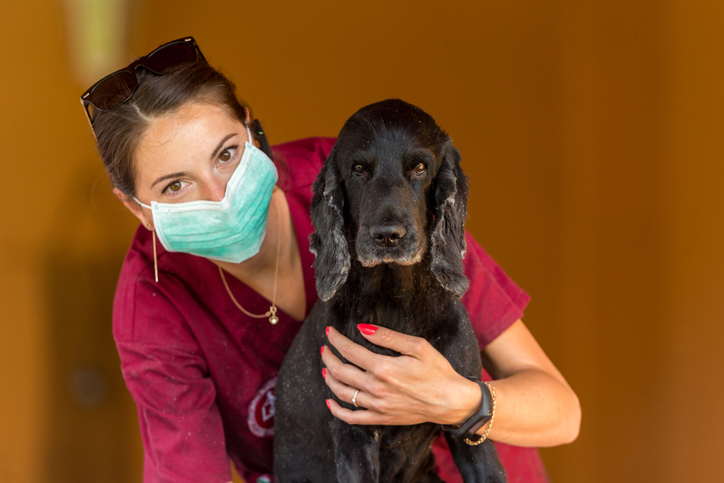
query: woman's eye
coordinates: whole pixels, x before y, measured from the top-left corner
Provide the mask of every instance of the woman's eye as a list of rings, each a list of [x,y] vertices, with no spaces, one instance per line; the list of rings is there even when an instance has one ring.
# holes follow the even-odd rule
[[[363,166],[358,164],[353,167],[353,170],[355,174],[360,176],[364,174],[365,171]]]
[[[222,152],[219,156],[219,161],[223,163],[228,161],[232,159],[235,149],[236,148],[228,148]]]
[[[413,168],[413,172],[417,175],[420,175],[424,173],[426,171],[426,167],[424,163],[419,163]]]
[[[176,180],[167,185],[163,190],[162,194],[173,196],[185,187],[186,183],[180,180]]]

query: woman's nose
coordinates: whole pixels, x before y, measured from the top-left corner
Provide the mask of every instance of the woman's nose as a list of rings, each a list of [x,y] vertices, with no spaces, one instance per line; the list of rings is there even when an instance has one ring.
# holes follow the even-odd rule
[[[212,201],[220,201],[224,198],[225,194],[225,190],[226,186],[224,185],[218,185],[214,187],[210,193],[209,199]]]
[[[224,198],[226,189],[226,185],[228,184],[228,179],[211,178],[206,185],[206,191],[204,199],[211,201],[220,201]]]

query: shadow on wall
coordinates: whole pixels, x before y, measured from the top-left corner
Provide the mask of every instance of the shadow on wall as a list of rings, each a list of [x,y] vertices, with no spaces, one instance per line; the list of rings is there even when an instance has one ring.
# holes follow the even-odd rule
[[[47,309],[48,387],[45,420],[44,451],[42,457],[43,481],[70,482],[118,482],[135,481],[128,463],[133,458],[131,441],[139,438],[133,402],[125,387],[112,334],[112,310],[113,296],[129,237],[119,220],[124,215],[122,206],[115,199],[97,171],[88,168],[70,177],[72,183],[54,217],[52,234],[46,242],[43,258],[43,300]]]

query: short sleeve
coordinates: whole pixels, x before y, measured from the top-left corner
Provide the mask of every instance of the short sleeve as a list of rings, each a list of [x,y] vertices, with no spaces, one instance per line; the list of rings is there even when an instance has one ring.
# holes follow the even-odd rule
[[[470,287],[461,300],[468,313],[481,348],[486,346],[506,330],[514,322],[523,316],[523,311],[530,300],[528,294],[515,284],[499,266],[483,249],[470,234],[466,232],[467,253],[463,261],[465,273],[470,281]]]
[[[144,446],[144,482],[226,482],[232,479],[226,454],[223,425],[216,403],[216,388],[209,375],[205,359],[179,311],[169,298],[168,289],[162,291],[150,281],[140,281],[131,287],[133,303],[125,305],[125,310],[115,313],[114,318],[122,317],[123,321],[114,320],[116,343],[126,384],[137,405],[140,428]],[[178,292],[180,283],[167,275],[163,284]]]

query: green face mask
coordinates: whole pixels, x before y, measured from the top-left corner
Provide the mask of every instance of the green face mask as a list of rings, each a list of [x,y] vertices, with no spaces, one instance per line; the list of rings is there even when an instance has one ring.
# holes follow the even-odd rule
[[[154,226],[159,239],[168,252],[182,252],[220,261],[239,263],[257,254],[264,239],[272,190],[278,178],[277,170],[267,155],[251,143],[247,142],[241,159],[227,185],[224,198],[220,201],[208,201],[202,200],[175,204],[151,202],[151,206],[136,202],[152,211]],[[250,141],[251,136],[247,126]]]

